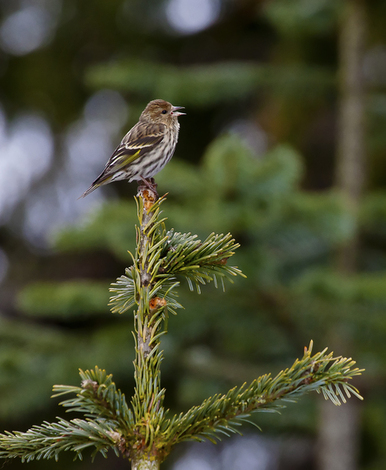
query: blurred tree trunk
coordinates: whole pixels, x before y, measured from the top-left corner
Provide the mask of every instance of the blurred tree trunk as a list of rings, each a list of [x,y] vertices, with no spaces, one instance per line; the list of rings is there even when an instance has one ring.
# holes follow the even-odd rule
[[[364,100],[363,58],[366,30],[366,23],[365,0],[347,0],[345,6],[342,18],[339,47],[340,64],[339,77],[340,93],[336,173],[336,186],[341,192],[346,200],[347,210],[351,212],[356,222],[365,176],[365,162],[366,154],[365,145]],[[358,401],[351,400],[338,409],[325,401],[321,402],[318,454],[318,470],[355,470],[358,466],[359,432],[360,421],[359,416],[360,405]],[[355,272],[357,268],[359,249],[359,233],[357,229],[351,238],[337,253],[337,270],[348,275]],[[335,331],[330,334],[332,348],[343,354],[349,354],[349,338],[344,338],[339,332]]]
[[[338,133],[336,173],[336,186],[343,194],[347,202],[347,208],[356,218],[362,193],[365,176],[365,161],[366,157],[365,142],[364,103],[365,95],[364,91],[363,62],[366,22],[365,7],[365,0],[347,0],[345,13],[342,22],[339,48],[340,62],[339,80],[340,88],[339,126]],[[338,269],[346,273],[355,272],[358,258],[358,230],[350,242],[342,247],[338,255]]]

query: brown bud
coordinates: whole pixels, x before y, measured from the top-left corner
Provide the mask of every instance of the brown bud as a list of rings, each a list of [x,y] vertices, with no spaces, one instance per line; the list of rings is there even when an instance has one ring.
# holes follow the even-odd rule
[[[143,201],[144,207],[147,211],[149,211],[156,201],[158,197],[156,193],[148,188],[144,186],[138,186],[138,196],[140,196],[141,197]]]
[[[165,307],[167,305],[167,301],[163,298],[158,297],[154,297],[150,300],[149,304],[150,312],[153,313],[161,308]]]

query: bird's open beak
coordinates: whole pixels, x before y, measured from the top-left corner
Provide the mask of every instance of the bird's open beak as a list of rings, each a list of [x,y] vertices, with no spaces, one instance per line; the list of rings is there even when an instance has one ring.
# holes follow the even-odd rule
[[[186,109],[184,107],[178,106],[172,106],[172,113],[170,114],[174,114],[172,115],[177,116],[186,115],[186,113],[178,111],[178,110],[182,109]]]

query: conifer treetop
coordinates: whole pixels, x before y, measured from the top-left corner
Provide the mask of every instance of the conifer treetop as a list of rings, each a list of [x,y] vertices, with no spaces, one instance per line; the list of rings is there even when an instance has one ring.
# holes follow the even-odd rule
[[[162,361],[161,338],[167,332],[168,312],[175,314],[180,305],[175,298],[181,275],[186,278],[190,287],[200,292],[200,287],[211,281],[224,288],[224,282],[242,274],[238,268],[227,264],[239,246],[230,234],[210,234],[203,242],[191,234],[167,230],[159,208],[165,201],[165,196],[157,200],[156,194],[147,188],[142,187],[136,200],[139,224],[137,228],[137,246],[132,258],[133,263],[111,288],[112,295],[110,303],[113,312],[124,313],[133,308],[135,351],[134,370],[135,388],[129,404],[108,373],[96,366],[93,370],[80,371],[81,386],[54,385],[54,397],[72,395],[60,404],[69,412],[81,413],[82,417],[70,420],[60,418],[54,423],[45,422],[24,432],[5,432],[0,435],[0,458],[20,458],[26,462],[36,459],[58,458],[61,451],[72,451],[81,460],[85,450],[90,450],[93,458],[100,452],[105,458],[110,448],[115,454],[131,459],[133,469],[157,469],[176,444],[188,440],[209,440],[214,443],[224,435],[240,432],[240,425],[250,421],[251,414],[258,412],[276,412],[288,402],[312,391],[320,393],[337,405],[344,403],[352,394],[362,398],[350,380],[362,372],[351,358],[336,357],[325,349],[312,356],[312,341],[300,359],[274,377],[267,374],[239,387],[234,387],[224,394],[217,394],[185,412],[172,416],[163,406],[166,391],[161,386],[160,366]]]

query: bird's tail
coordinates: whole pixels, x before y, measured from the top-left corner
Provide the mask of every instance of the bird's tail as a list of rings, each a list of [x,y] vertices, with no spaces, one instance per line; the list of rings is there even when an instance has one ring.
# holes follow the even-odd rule
[[[92,192],[100,186],[101,185],[94,185],[94,183],[77,199],[79,199],[83,198]]]
[[[102,185],[109,183],[112,178],[113,175],[109,175],[107,176],[102,173],[91,185],[78,199],[84,198],[86,196]]]

